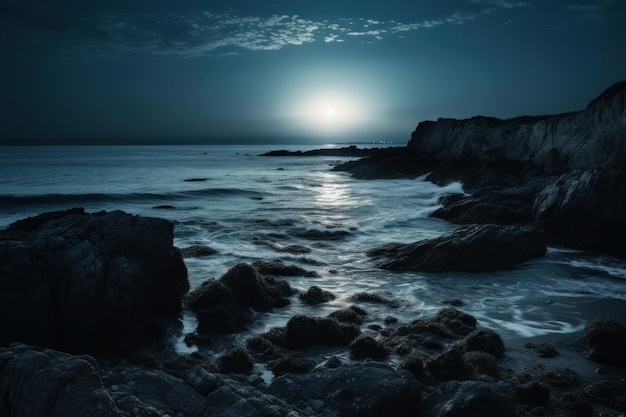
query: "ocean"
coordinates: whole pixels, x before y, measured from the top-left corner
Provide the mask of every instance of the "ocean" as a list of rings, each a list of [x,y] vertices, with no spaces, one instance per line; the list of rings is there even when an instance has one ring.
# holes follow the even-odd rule
[[[453,299],[463,301],[461,309],[477,317],[480,326],[496,330],[505,337],[529,337],[578,332],[588,320],[604,316],[626,320],[626,261],[609,256],[550,246],[546,256],[509,270],[486,273],[441,273],[391,272],[377,269],[364,254],[369,249],[388,242],[411,242],[436,236],[454,229],[455,225],[430,217],[441,195],[464,191],[461,182],[441,187],[420,179],[355,180],[348,173],[330,171],[333,165],[355,158],[317,156],[295,157],[263,157],[258,155],[274,149],[306,150],[314,147],[294,146],[59,146],[51,147],[0,147],[0,229],[17,220],[44,212],[83,206],[87,211],[122,210],[131,214],[166,218],[175,223],[175,245],[182,248],[196,243],[216,249],[217,255],[185,259],[192,288],[199,286],[204,280],[218,278],[236,263],[278,259],[317,272],[319,277],[284,278],[295,288],[304,291],[315,284],[337,296],[332,302],[309,307],[294,296],[290,306],[258,314],[252,327],[245,333],[233,336],[235,344],[270,327],[283,325],[295,312],[321,316],[352,304],[348,297],[356,291],[373,292],[397,301],[399,307],[376,304],[367,305],[367,325],[385,326],[384,318],[392,316],[403,322],[428,317],[447,305],[442,302]],[[337,232],[332,240],[315,240],[303,232],[311,230]],[[185,333],[194,330],[194,314],[185,311],[183,319]],[[303,254],[280,251],[291,244],[304,247]],[[183,349],[182,334],[177,339],[178,349]]]

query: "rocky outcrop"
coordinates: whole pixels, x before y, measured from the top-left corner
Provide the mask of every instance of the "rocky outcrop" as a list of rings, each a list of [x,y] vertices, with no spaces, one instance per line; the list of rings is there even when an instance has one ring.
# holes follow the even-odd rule
[[[413,133],[407,147],[419,155],[435,157],[440,160],[474,160],[482,163],[499,162],[505,160],[516,161],[535,165],[551,172],[564,172],[574,170],[592,170],[602,167],[624,167],[626,159],[626,141],[624,135],[626,128],[626,81],[612,86],[580,112],[554,116],[536,117],[522,117],[506,120],[484,117],[476,117],[466,120],[440,119],[436,122],[421,122]]]
[[[584,249],[601,251],[626,258],[626,246],[623,242],[626,234],[626,171],[609,171],[597,169],[592,171],[573,171],[562,176],[539,192],[535,199],[533,209],[536,223],[550,236],[553,241],[560,244]]]
[[[536,257],[543,256],[546,251],[546,245],[543,237],[539,231],[531,227],[519,226],[473,225],[461,227],[437,238],[407,244],[393,243],[369,250],[366,254],[373,258],[379,267],[390,270],[409,270],[435,272],[454,271],[481,272],[507,268]]]
[[[233,267],[218,279],[208,279],[199,287],[188,294],[185,299],[186,306],[197,314],[198,322],[198,333],[202,334],[221,333],[229,333],[245,329],[252,321],[253,311],[267,311],[273,308],[285,306],[290,303],[288,297],[296,293],[286,281],[262,274],[253,265],[241,263]],[[258,265],[262,268],[267,267],[266,263]]]
[[[443,207],[434,212],[434,216],[462,224],[475,223],[513,224],[518,223],[534,223],[542,229],[553,244],[609,253],[626,258],[626,246],[619,243],[626,230],[626,81],[613,85],[581,111],[553,116],[521,117],[505,120],[479,116],[464,120],[446,119],[420,122],[402,154],[398,151],[344,164],[333,169],[348,171],[358,178],[379,178],[391,176],[413,176],[417,173],[431,172],[427,179],[439,184],[460,180],[472,196],[453,196],[441,201]]]
[[[182,298],[189,288],[186,268],[179,252],[173,245],[173,224],[163,219],[140,217],[118,211],[87,214],[81,208],[68,211],[49,213],[16,222],[0,233],[0,346],[16,341],[49,346],[76,352],[119,352],[128,351],[160,337],[170,322],[179,316]]]

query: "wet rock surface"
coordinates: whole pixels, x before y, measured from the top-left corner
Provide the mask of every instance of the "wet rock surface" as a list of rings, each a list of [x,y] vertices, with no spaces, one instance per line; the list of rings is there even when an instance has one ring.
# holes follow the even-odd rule
[[[432,215],[460,224],[474,223],[507,225],[520,223],[533,224],[545,232],[550,242],[570,247],[603,252],[626,258],[626,246],[620,243],[626,232],[626,140],[626,82],[620,82],[610,87],[584,109],[578,112],[550,116],[520,117],[508,120],[479,116],[464,120],[446,119],[420,122],[405,149],[399,148],[389,152],[336,166],[334,170],[347,171],[357,178],[414,177],[430,172],[427,179],[441,185],[456,181],[462,182],[465,190],[472,194],[448,196],[439,202],[443,205]]]
[[[440,272],[445,271],[454,271],[481,272],[507,268],[536,257],[543,256],[546,251],[546,244],[542,235],[538,230],[531,227],[523,226],[473,225],[462,227],[436,238],[408,244],[393,243],[369,250],[366,254],[373,258],[378,266],[384,269],[395,270],[408,270]]]
[[[253,314],[251,310],[260,311],[267,311],[273,308],[284,306],[290,303],[289,296],[293,295],[296,291],[285,281],[261,274],[258,269],[249,264],[237,264],[218,279],[209,279],[187,295],[184,302],[188,308],[196,313],[198,320],[198,333],[228,333],[245,329],[252,321]],[[271,264],[273,269],[277,264]]]
[[[163,219],[140,217],[118,211],[87,214],[83,209],[73,209],[68,211],[48,213],[16,222],[0,233],[0,345],[18,341],[45,345],[76,352],[115,352],[128,351],[162,336],[169,323],[177,318],[181,310],[181,299],[189,288],[186,269],[179,251],[173,245],[173,224]]]

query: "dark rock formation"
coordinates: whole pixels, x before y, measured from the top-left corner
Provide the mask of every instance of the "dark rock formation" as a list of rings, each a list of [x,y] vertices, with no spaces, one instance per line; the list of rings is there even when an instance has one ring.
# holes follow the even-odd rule
[[[510,267],[536,257],[543,256],[546,250],[545,242],[540,232],[532,227],[518,226],[474,225],[459,228],[438,238],[407,244],[394,243],[375,248],[367,252],[368,256],[373,257],[379,267],[391,270],[445,271],[461,271],[474,272],[491,271]]]
[[[623,243],[623,238],[626,231],[626,170],[618,171],[597,170],[573,171],[560,177],[552,184],[545,187],[535,198],[533,210],[536,222],[556,243],[577,248],[601,251],[626,258],[626,247]]]
[[[626,368],[626,357],[623,352],[626,352],[626,327],[617,321],[606,319],[598,319],[588,322],[585,326],[581,340],[588,346],[590,350],[588,355],[589,359],[597,362],[613,364]]]
[[[213,255],[218,253],[217,250],[205,245],[195,244],[197,245],[192,245],[184,248],[180,248],[181,255],[185,258],[199,257],[203,257]]]
[[[251,372],[254,365],[254,360],[244,348],[240,347],[234,347],[218,358],[216,362],[220,373],[227,374],[235,373],[242,374],[248,374]]]
[[[388,152],[392,147],[384,148],[359,148],[353,144],[351,146],[339,148],[334,148],[316,149],[308,151],[299,151],[277,150],[268,152],[261,155],[262,156],[272,156],[276,157],[287,156],[328,156],[351,157],[362,157],[375,155]]]
[[[336,298],[331,292],[323,290],[317,286],[311,286],[306,292],[299,295],[300,299],[307,304],[313,305],[322,303],[330,301]]]
[[[482,417],[486,416],[503,417],[513,417],[517,415],[514,402],[515,393],[512,387],[505,383],[494,384],[476,381],[451,381],[441,385],[432,393],[428,396],[420,406],[417,415],[433,417]]]
[[[387,298],[375,293],[362,292],[358,292],[351,295],[349,299],[354,302],[362,302],[387,305],[393,308],[398,308],[399,304],[397,301]]]
[[[180,311],[182,298],[189,288],[186,269],[179,251],[173,247],[173,225],[166,220],[133,216],[119,211],[87,214],[81,208],[61,212],[48,213],[16,222],[0,233],[0,346],[16,341],[46,345],[69,351],[90,352],[118,352],[130,350],[160,337],[170,321],[176,319]]]
[[[466,352],[475,351],[479,351],[491,354],[498,358],[500,358],[504,356],[505,349],[503,341],[499,334],[492,330],[484,329],[477,330],[469,334],[462,339],[454,343],[454,346],[461,349]]]
[[[352,357],[359,359],[369,359],[378,360],[386,358],[388,354],[383,344],[370,335],[361,335],[350,343],[350,350]]]
[[[267,275],[290,276],[318,277],[317,273],[313,271],[309,271],[294,265],[288,265],[279,260],[267,261],[259,260],[252,263],[252,265],[260,274]]]
[[[433,215],[458,223],[509,224],[534,222],[545,231],[550,241],[560,245],[605,252],[626,258],[626,246],[619,241],[626,232],[626,83],[621,82],[609,88],[582,111],[552,116],[522,117],[506,120],[479,116],[464,120],[444,119],[419,123],[406,148],[337,166],[333,169],[348,171],[358,178],[411,177],[432,171],[427,179],[439,184],[460,181],[472,195],[461,199],[455,198],[442,201],[443,207]]]
[[[285,348],[298,349],[307,348],[315,345],[334,346],[346,346],[361,333],[357,326],[338,322],[337,320],[330,318],[315,317],[306,315],[295,315],[286,323],[283,345]]]
[[[421,386],[409,372],[395,370],[390,366],[373,362],[367,362],[356,365],[322,369],[307,375],[286,375],[273,380],[268,392],[292,404],[305,401],[314,409],[321,413],[324,409],[336,410],[338,416],[411,416],[421,400]]]
[[[296,293],[287,282],[260,274],[257,269],[248,264],[237,264],[219,279],[210,279],[206,281],[199,287],[188,294],[185,300],[186,305],[198,315],[198,333],[228,333],[243,329],[252,321],[252,313],[250,309],[257,311],[267,311],[273,308],[285,306],[290,302],[287,297]]]

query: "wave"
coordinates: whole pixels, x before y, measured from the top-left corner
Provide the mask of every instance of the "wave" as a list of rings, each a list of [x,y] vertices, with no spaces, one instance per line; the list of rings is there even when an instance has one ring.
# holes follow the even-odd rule
[[[265,194],[257,191],[234,188],[210,188],[204,189],[158,193],[97,193],[75,194],[46,194],[19,196],[0,196],[0,207],[5,206],[54,205],[77,203],[127,202],[156,202],[171,201],[192,200],[204,197],[212,197],[219,196],[223,197],[234,196],[247,197],[249,198],[263,196]]]

